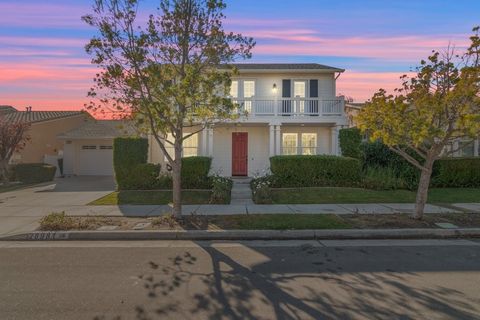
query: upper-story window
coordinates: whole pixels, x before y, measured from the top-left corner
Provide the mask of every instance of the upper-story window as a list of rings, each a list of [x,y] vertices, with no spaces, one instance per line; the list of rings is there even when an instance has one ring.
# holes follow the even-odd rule
[[[234,99],[239,101],[241,111],[252,112],[253,103],[252,99],[255,95],[255,80],[233,80],[231,84],[230,91],[230,96]]]
[[[232,81],[230,89],[230,96],[233,98],[238,98],[238,91],[239,87],[238,85],[238,81],[234,80],[235,81]]]

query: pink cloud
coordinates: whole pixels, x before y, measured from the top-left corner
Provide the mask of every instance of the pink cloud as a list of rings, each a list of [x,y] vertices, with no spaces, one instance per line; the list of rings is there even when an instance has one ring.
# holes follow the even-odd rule
[[[253,32],[249,34],[257,39],[272,40],[277,41],[273,43],[259,41],[253,52],[257,54],[274,55],[317,55],[340,56],[372,58],[378,58],[392,60],[417,60],[429,54],[432,49],[440,50],[446,48],[450,43],[460,48],[468,45],[467,35],[448,35],[443,38],[427,36],[408,36],[375,38],[369,37],[361,37],[339,38],[323,37],[316,35],[314,31],[301,29],[299,30],[261,30]]]
[[[387,90],[387,92],[392,93],[394,89],[401,86],[400,76],[406,74],[413,77],[414,73],[388,72],[380,72],[376,73],[372,72],[346,72],[340,76],[337,81],[337,93],[345,95],[354,98],[355,101],[365,101],[371,98],[375,92],[381,88]]]
[[[81,48],[87,44],[88,39],[62,38],[38,37],[20,37],[4,36],[0,36],[0,45],[7,46],[43,46],[64,47],[68,47]]]
[[[9,26],[30,26],[34,25],[38,27],[73,27],[77,28],[82,27],[88,27],[85,23],[81,21],[81,16],[89,11],[89,6],[75,6],[71,4],[59,5],[48,4],[41,1],[36,5],[31,3],[27,4],[22,4],[19,0],[14,3],[0,3],[0,12],[2,13],[2,17],[0,21],[0,25]]]

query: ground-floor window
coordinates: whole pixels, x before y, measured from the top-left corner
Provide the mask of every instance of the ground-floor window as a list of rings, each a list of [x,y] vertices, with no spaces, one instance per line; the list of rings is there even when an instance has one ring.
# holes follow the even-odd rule
[[[304,155],[315,155],[317,148],[317,133],[301,133],[299,141],[299,134],[295,133],[284,133],[282,136],[282,151],[283,155],[295,155],[299,154]]]
[[[284,155],[295,155],[297,154],[298,140],[298,135],[295,133],[283,133],[282,138],[282,150]]]
[[[198,154],[198,134],[194,134],[183,141],[183,157],[188,157],[197,156]]]
[[[194,134],[183,141],[183,148],[182,157],[188,157],[197,156],[198,154],[198,134]],[[166,149],[169,155],[173,158],[174,156],[174,147],[171,145],[167,143],[166,145]],[[168,134],[167,139],[168,140],[172,142],[173,142],[174,139],[172,134]],[[184,137],[190,134],[188,134],[188,133],[184,133]]]
[[[478,140],[473,141],[471,140],[464,140],[459,142],[459,156],[464,157],[470,157],[479,156],[479,150],[478,152],[479,144],[478,146],[479,142]]]
[[[317,134],[315,133],[302,133],[301,138],[301,142],[302,154],[305,155],[315,155],[316,153],[317,139]]]

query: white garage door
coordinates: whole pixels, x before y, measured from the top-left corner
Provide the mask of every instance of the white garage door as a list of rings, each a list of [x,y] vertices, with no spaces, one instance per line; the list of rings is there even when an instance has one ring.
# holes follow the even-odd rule
[[[103,176],[113,175],[114,172],[113,167],[113,149],[111,145],[82,145],[80,148],[79,157],[78,174],[81,175],[105,175]]]

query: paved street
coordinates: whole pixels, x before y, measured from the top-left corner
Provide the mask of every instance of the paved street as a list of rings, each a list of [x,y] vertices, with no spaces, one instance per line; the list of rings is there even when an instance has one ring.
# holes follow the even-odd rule
[[[368,241],[339,241],[201,242],[166,241],[150,242],[0,242],[0,319],[106,319],[189,319],[480,319],[480,242],[464,240],[417,240],[391,241],[372,240]]]

